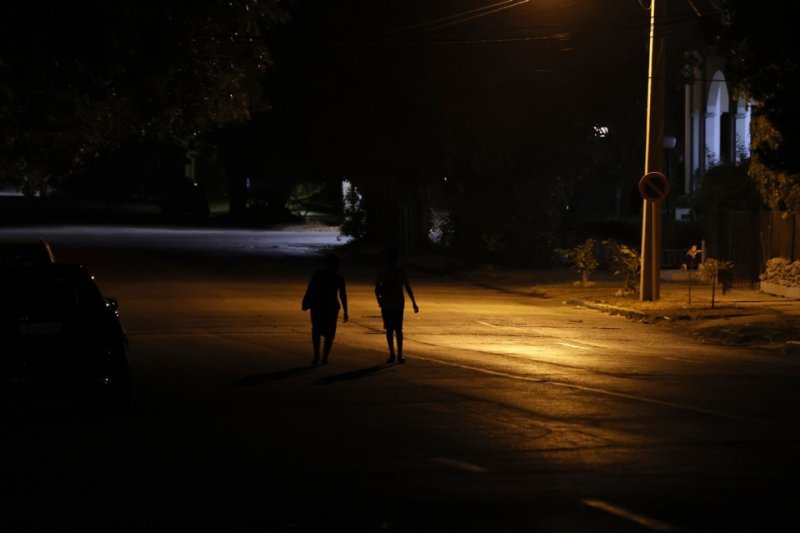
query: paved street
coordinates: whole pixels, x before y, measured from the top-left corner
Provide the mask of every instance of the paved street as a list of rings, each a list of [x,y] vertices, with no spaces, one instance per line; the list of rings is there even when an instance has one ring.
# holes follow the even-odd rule
[[[334,233],[207,232],[47,228],[42,231],[61,260],[85,262],[106,294],[119,299],[121,316],[130,336],[135,408],[127,417],[89,409],[8,400],[1,406],[8,446],[0,470],[6,480],[0,499],[14,527],[101,527],[106,530],[154,530],[195,527],[292,531],[774,531],[783,520],[797,521],[796,496],[800,361],[775,351],[700,343],[683,329],[646,323],[569,304],[526,286],[510,287],[410,270],[421,313],[406,313],[406,366],[385,365],[386,347],[371,284],[375,263],[345,261],[351,321],[340,325],[329,366],[312,368],[308,318],[298,304],[321,249],[339,244]]]

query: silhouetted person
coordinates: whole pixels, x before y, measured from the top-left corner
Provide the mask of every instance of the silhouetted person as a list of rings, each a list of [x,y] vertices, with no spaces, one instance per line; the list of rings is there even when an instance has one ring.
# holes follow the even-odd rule
[[[387,250],[386,255],[387,263],[379,269],[375,284],[375,293],[377,301],[380,307],[390,355],[386,363],[393,363],[397,357],[397,363],[404,363],[403,348],[403,320],[405,300],[404,288],[413,304],[414,313],[420,312],[417,304],[405,270],[397,262],[398,258],[395,250]]]
[[[718,273],[718,280],[722,287],[722,293],[725,294],[732,288],[733,282],[733,271],[729,268],[721,268]]]
[[[335,337],[339,311],[343,308],[343,322],[349,321],[345,280],[338,272],[340,264],[339,258],[333,254],[327,254],[325,258],[325,267],[315,271],[310,280],[302,302],[303,311],[310,310],[312,328],[311,331],[314,356],[312,364],[320,364],[320,347],[321,337],[325,338],[321,360],[322,364],[327,364],[332,345]]]

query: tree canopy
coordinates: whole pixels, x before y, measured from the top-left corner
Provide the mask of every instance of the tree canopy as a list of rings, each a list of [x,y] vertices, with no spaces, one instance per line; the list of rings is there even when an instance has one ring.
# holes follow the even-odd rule
[[[786,3],[775,0],[756,3],[748,0],[725,0],[726,10],[719,31],[719,43],[722,52],[729,62],[729,75],[738,89],[754,99],[756,104],[753,110],[753,137],[751,175],[758,183],[766,202],[774,209],[786,209],[800,212],[800,123],[796,120],[800,113],[800,100],[796,97],[800,89],[800,44],[793,38],[796,24],[793,17],[786,15]]]
[[[262,79],[270,64],[270,56],[265,43],[265,31],[286,18],[275,0],[168,0],[161,2],[82,0],[71,2],[44,0],[35,2],[0,1],[0,114],[2,149],[0,153],[0,180],[35,190],[45,190],[50,183],[75,170],[86,159],[118,145],[124,140],[135,136],[184,140],[219,126],[248,120],[254,113],[269,106],[263,97]]]

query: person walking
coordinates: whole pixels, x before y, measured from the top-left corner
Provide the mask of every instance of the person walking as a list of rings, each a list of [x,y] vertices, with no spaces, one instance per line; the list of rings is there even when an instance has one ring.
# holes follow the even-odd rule
[[[336,333],[339,310],[343,309],[343,322],[348,322],[349,318],[345,279],[339,272],[340,260],[335,254],[330,253],[325,256],[325,266],[315,271],[309,282],[302,301],[302,311],[310,310],[312,343],[314,356],[312,361],[312,365],[320,364],[320,348],[321,340],[324,336],[321,361],[323,365],[328,364],[329,356]]]
[[[398,263],[398,257],[395,250],[390,249],[386,251],[386,264],[378,270],[375,285],[375,295],[381,311],[389,352],[388,364],[396,361],[401,364],[405,362],[403,351],[403,323],[405,300],[404,290],[408,294],[413,306],[414,313],[419,313],[419,308],[417,304],[406,272]]]

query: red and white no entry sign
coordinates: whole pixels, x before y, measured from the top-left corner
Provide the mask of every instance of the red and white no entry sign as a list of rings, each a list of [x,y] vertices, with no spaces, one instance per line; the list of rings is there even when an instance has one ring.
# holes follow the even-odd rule
[[[650,172],[643,176],[639,183],[639,192],[643,198],[652,202],[657,202],[663,200],[668,194],[670,189],[668,180],[664,174],[659,172]]]

